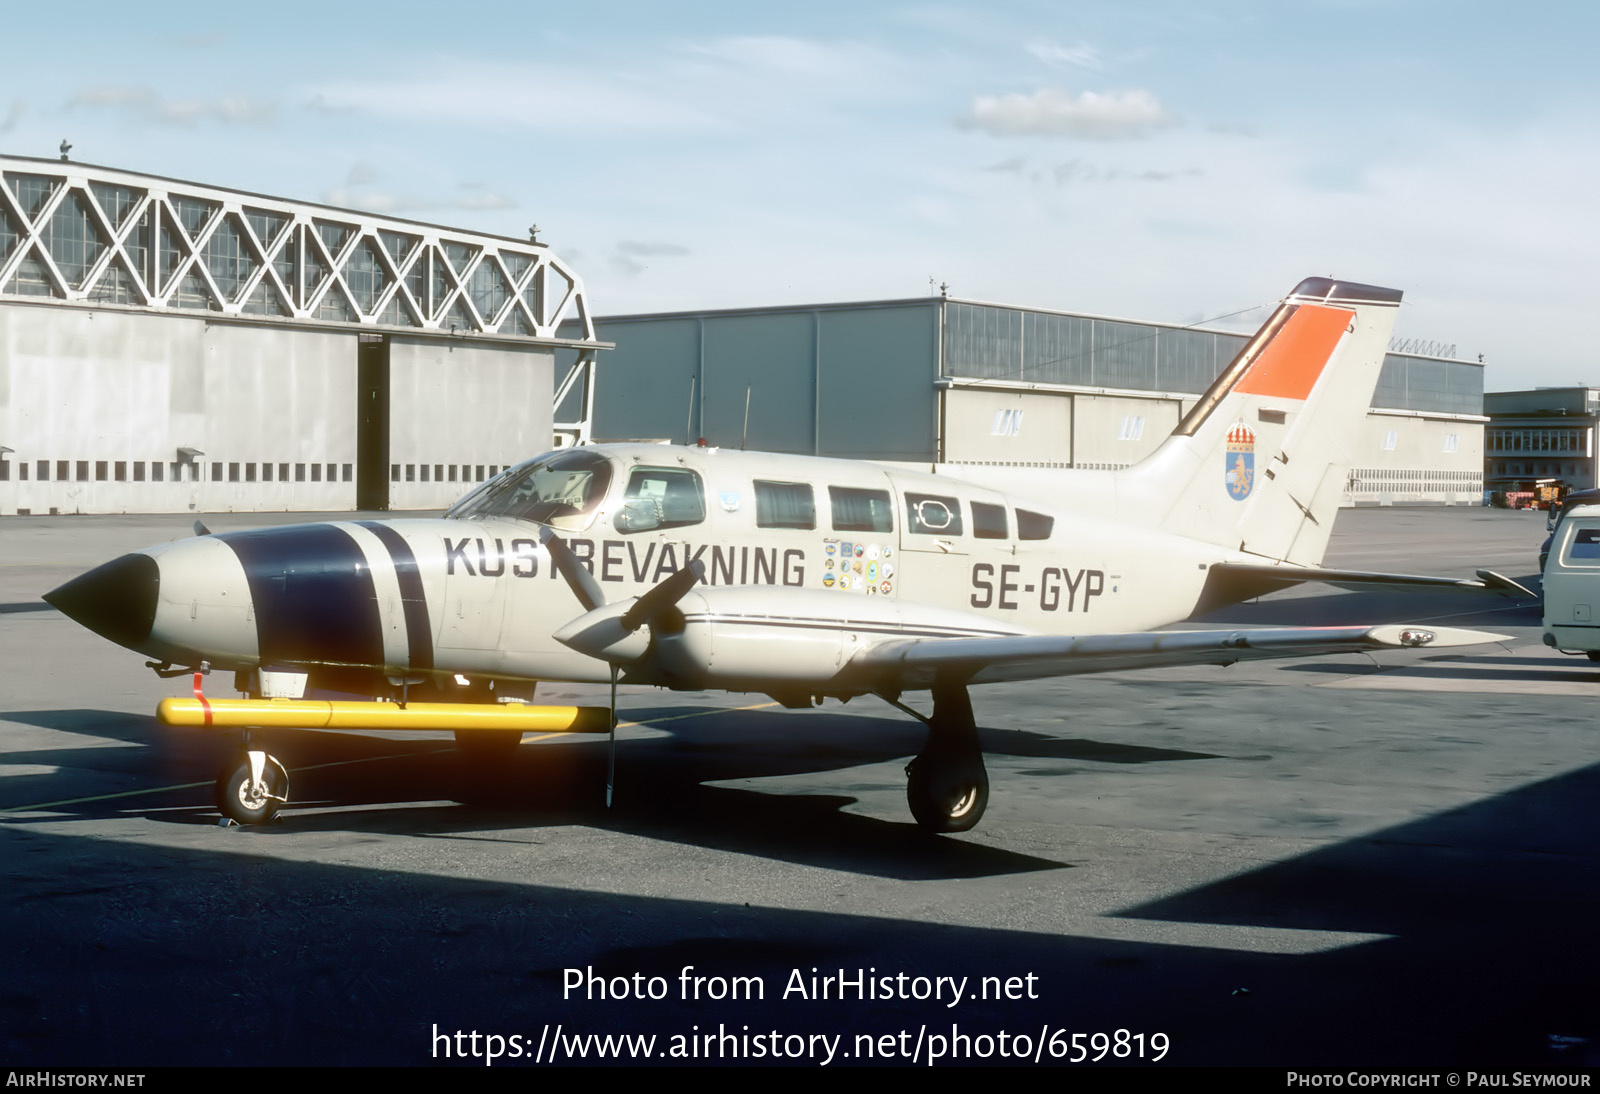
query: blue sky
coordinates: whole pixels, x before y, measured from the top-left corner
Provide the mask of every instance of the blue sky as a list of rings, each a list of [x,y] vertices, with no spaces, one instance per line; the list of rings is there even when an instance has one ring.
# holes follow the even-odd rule
[[[519,236],[531,225],[583,274],[596,313],[907,297],[947,282],[953,296],[1190,323],[1266,304],[1306,275],[1332,275],[1405,289],[1398,335],[1456,345],[1461,357],[1486,356],[1489,389],[1600,381],[1588,316],[1600,297],[1600,87],[1592,58],[1600,8],[1578,3],[1493,4],[1332,0],[1314,3],[1011,3],[970,4],[307,4],[18,7],[6,11],[8,51],[0,82],[0,151],[50,157],[65,136],[83,161]]]

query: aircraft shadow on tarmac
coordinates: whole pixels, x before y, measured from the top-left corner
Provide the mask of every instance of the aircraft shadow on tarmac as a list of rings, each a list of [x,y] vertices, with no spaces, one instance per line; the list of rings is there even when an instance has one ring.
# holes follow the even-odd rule
[[[292,804],[268,830],[381,832],[446,837],[493,828],[530,828],[578,824],[692,845],[879,876],[912,879],[972,877],[1066,868],[1068,864],[955,839],[931,838],[911,823],[845,812],[858,791],[888,792],[903,802],[902,763],[838,784],[839,793],[797,793],[706,784],[826,772],[906,760],[922,746],[923,729],[913,721],[821,712],[803,715],[712,708],[704,719],[676,717],[651,738],[618,740],[615,807],[604,807],[607,749],[603,736],[525,744],[507,760],[475,765],[445,740],[399,740],[333,732],[258,731],[257,738],[292,770]],[[8,719],[148,744],[161,752],[162,778],[180,786],[211,780],[235,745],[223,737],[156,726],[151,719],[108,712],[67,710],[6,713]],[[63,788],[64,774],[19,775],[8,781],[7,805],[66,800],[52,811],[101,816],[135,813],[166,823],[215,823],[209,791],[193,788],[155,795],[72,802],[95,794]],[[1020,730],[983,737],[992,753],[1113,760],[1203,758],[1204,754],[1055,740]],[[29,764],[142,773],[149,780],[149,755],[142,750],[93,747],[27,752]],[[629,719],[684,714],[683,708],[630,710]],[[456,807],[412,805],[454,798]],[[316,806],[340,807],[330,812],[305,812]]]
[[[27,1065],[427,1062],[431,1025],[538,1035],[541,1022],[564,1022],[571,1031],[670,1033],[716,1027],[881,1034],[925,1022],[930,1033],[957,1023],[967,1032],[1012,1027],[1166,1031],[1176,1049],[1168,1063],[1333,1067],[1558,1067],[1595,1063],[1600,952],[1591,942],[1600,900],[1593,835],[1600,825],[1600,768],[1590,767],[1122,911],[1126,919],[1386,934],[1383,940],[1301,954],[943,925],[872,916],[641,896],[254,857],[251,840],[224,839],[203,851],[0,827],[12,848],[11,899],[0,903],[0,929],[14,941],[14,974],[0,998],[0,1052]],[[1038,974],[1043,994],[1033,1004],[832,1002],[814,1007],[780,997],[792,969],[866,969],[916,975]],[[659,975],[672,981],[671,1004],[562,999],[563,969],[592,967],[600,976]],[[762,1003],[682,1003],[676,973],[689,965],[707,975],[760,977],[767,986]]]

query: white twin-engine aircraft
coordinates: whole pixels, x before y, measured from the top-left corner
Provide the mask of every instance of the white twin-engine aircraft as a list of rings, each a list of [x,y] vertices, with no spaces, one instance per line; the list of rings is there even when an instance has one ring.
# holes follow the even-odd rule
[[[920,473],[866,462],[656,445],[601,445],[554,451],[507,470],[466,496],[442,518],[320,523],[195,537],[123,556],[53,590],[45,599],[96,633],[150,656],[158,673],[231,668],[245,700],[206,699],[164,700],[163,721],[244,729],[241,755],[218,779],[218,807],[239,822],[265,822],[287,798],[287,772],[248,739],[251,726],[454,729],[467,751],[498,753],[531,729],[615,730],[615,683],[766,693],[789,706],[874,694],[927,723],[927,745],[907,768],[909,808],[922,827],[945,832],[970,829],[986,809],[988,786],[968,685],[1090,672],[1496,640],[1483,632],[1402,626],[1156,631],[1193,613],[1303,581],[1449,586],[1534,595],[1487,571],[1474,581],[1323,570],[1320,564],[1402,294],[1393,290],[1314,277],[1297,286],[1151,457],[1124,471],[1047,471],[941,465]],[[610,708],[535,707],[526,703],[536,680],[612,682]],[[931,717],[900,704],[904,692],[931,690]],[[361,702],[305,701],[307,689],[372,697]]]

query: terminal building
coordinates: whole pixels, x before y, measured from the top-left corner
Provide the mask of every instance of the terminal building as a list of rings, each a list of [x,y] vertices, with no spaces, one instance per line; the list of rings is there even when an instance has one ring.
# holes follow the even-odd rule
[[[543,244],[63,161],[0,157],[0,514],[446,507],[475,483],[554,444],[590,439],[596,339],[579,276]],[[571,410],[558,420],[553,407],[564,400]]]
[[[1491,393],[1484,396],[1484,409],[1489,418],[1487,429],[1485,488],[1494,491],[1531,490],[1540,483],[1558,482],[1572,489],[1589,489],[1600,485],[1600,468],[1597,464],[1595,435],[1600,416],[1600,389],[1589,387],[1567,387]]]
[[[596,320],[598,336],[616,347],[605,355],[597,379],[594,428],[599,439],[654,439],[915,464],[939,462],[1041,467],[1117,469],[1138,461],[1154,450],[1248,339],[1236,332],[931,296],[872,302],[602,317]],[[1348,505],[1481,504],[1483,482],[1483,366],[1476,362],[1392,352],[1386,358],[1344,498]]]

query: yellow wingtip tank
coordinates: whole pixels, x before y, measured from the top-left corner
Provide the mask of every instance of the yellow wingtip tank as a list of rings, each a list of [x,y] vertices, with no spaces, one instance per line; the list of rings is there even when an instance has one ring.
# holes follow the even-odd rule
[[[370,701],[326,701],[295,699],[221,699],[165,698],[157,707],[158,720],[168,726],[226,728],[306,728],[360,730],[487,730],[541,732],[604,733],[610,730],[610,709],[605,707],[543,706],[516,704],[397,703]]]

